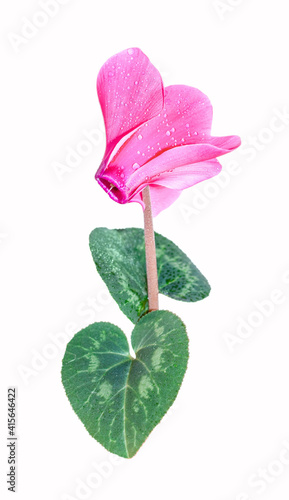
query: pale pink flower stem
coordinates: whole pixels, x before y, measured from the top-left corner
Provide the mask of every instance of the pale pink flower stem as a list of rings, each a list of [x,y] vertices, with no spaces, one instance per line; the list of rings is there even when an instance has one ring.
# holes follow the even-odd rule
[[[152,211],[151,207],[150,190],[148,185],[142,192],[143,201],[145,205],[144,216],[144,227],[145,245],[146,259],[147,281],[148,291],[149,311],[159,310],[158,295],[158,284],[157,263],[156,256],[155,239],[153,225]]]

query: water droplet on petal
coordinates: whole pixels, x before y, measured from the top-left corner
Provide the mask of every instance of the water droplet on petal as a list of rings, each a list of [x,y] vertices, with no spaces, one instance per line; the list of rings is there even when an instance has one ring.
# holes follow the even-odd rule
[[[187,128],[191,127],[190,126],[187,122],[186,127]]]
[[[135,50],[131,48],[127,50],[127,51],[129,55],[133,55],[134,51]]]
[[[197,133],[195,130],[194,135],[198,135],[198,131]]]
[[[109,70],[108,75],[109,77],[113,77],[114,76],[114,72],[110,71]]]
[[[140,133],[138,136],[138,140],[142,140],[143,137]]]
[[[168,130],[166,133],[166,136],[170,136],[171,134],[170,130],[169,132]]]
[[[137,85],[138,85],[138,81],[135,81],[134,84]]]
[[[175,132],[175,128],[173,127],[171,130],[171,132]]]
[[[139,168],[141,166],[137,163],[134,163],[132,166],[133,169],[135,170]]]
[[[125,176],[122,172],[120,175],[121,178],[124,178]]]

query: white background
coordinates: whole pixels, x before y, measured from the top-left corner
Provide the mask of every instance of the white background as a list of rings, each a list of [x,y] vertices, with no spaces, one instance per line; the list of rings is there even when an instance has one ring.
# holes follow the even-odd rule
[[[288,500],[289,484],[289,423],[288,303],[289,299],[288,215],[289,206],[288,187],[289,82],[288,73],[288,6],[286,0],[250,0],[131,1],[65,0],[54,17],[41,15],[43,8],[37,0],[1,1],[1,201],[0,224],[1,288],[1,498],[10,498],[5,484],[7,469],[6,428],[6,392],[9,384],[18,388],[18,498],[33,500],[115,499],[119,496],[131,499],[266,500]],[[185,191],[177,202],[155,219],[155,229],[176,242],[208,278],[213,289],[209,298],[196,304],[185,304],[161,297],[161,307],[171,309],[186,323],[190,340],[190,364],[175,405],[133,459],[113,464],[113,456],[89,436],[68,403],[59,377],[65,344],[75,332],[93,321],[113,321],[130,334],[133,325],[107,297],[104,286],[95,269],[88,247],[88,235],[94,227],[142,227],[142,210],[136,203],[123,206],[114,203],[95,182],[94,175],[105,148],[102,119],[95,89],[97,72],[108,57],[130,46],[139,46],[162,73],[165,85],[177,83],[196,86],[209,96],[214,106],[213,135],[239,134],[244,145],[230,156],[221,158],[224,175]],[[84,133],[97,129],[98,141],[73,169],[66,164],[67,150],[81,150]],[[30,39],[14,38],[21,35],[28,19],[39,27],[29,31]],[[256,303],[273,299],[278,303],[267,304],[267,316],[259,312]],[[55,161],[67,167],[65,174],[56,176]],[[241,320],[256,325],[240,330]],[[88,304],[94,299],[97,310]]]

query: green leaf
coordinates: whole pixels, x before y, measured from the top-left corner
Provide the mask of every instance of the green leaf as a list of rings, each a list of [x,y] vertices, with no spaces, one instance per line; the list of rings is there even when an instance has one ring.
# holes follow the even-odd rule
[[[144,230],[136,228],[118,229],[96,228],[90,235],[90,249],[98,272],[106,284],[112,296],[123,312],[135,324],[141,316],[148,311],[148,304],[144,236]],[[201,300],[210,294],[210,286],[207,280],[190,260],[173,242],[159,234],[155,233],[157,259],[159,283],[159,292],[174,299],[189,302]]]
[[[62,381],[67,395],[74,410],[90,434],[108,450],[120,456],[128,458],[134,456],[149,434],[162,418],[174,401],[181,385],[186,370],[188,357],[188,339],[184,324],[176,315],[167,311],[154,311],[141,318],[132,332],[131,342],[135,353],[135,358],[131,358],[126,336],[117,326],[104,322],[92,324],[75,335],[68,345],[63,359],[62,374]]]

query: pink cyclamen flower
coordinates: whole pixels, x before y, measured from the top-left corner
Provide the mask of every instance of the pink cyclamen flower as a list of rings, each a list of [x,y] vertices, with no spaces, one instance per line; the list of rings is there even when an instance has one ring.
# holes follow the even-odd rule
[[[104,118],[107,142],[104,157],[95,177],[99,183],[112,199],[120,203],[137,202],[143,205],[142,191],[148,184],[150,188],[153,215],[155,216],[174,202],[183,190],[218,174],[222,167],[216,158],[237,148],[241,142],[239,136],[214,137],[210,135],[212,119],[212,106],[207,96],[195,88],[183,85],[174,85],[164,88],[160,74],[141,50],[137,48],[130,48],[119,53],[112,57],[104,64],[99,73],[97,83],[98,94]]]

